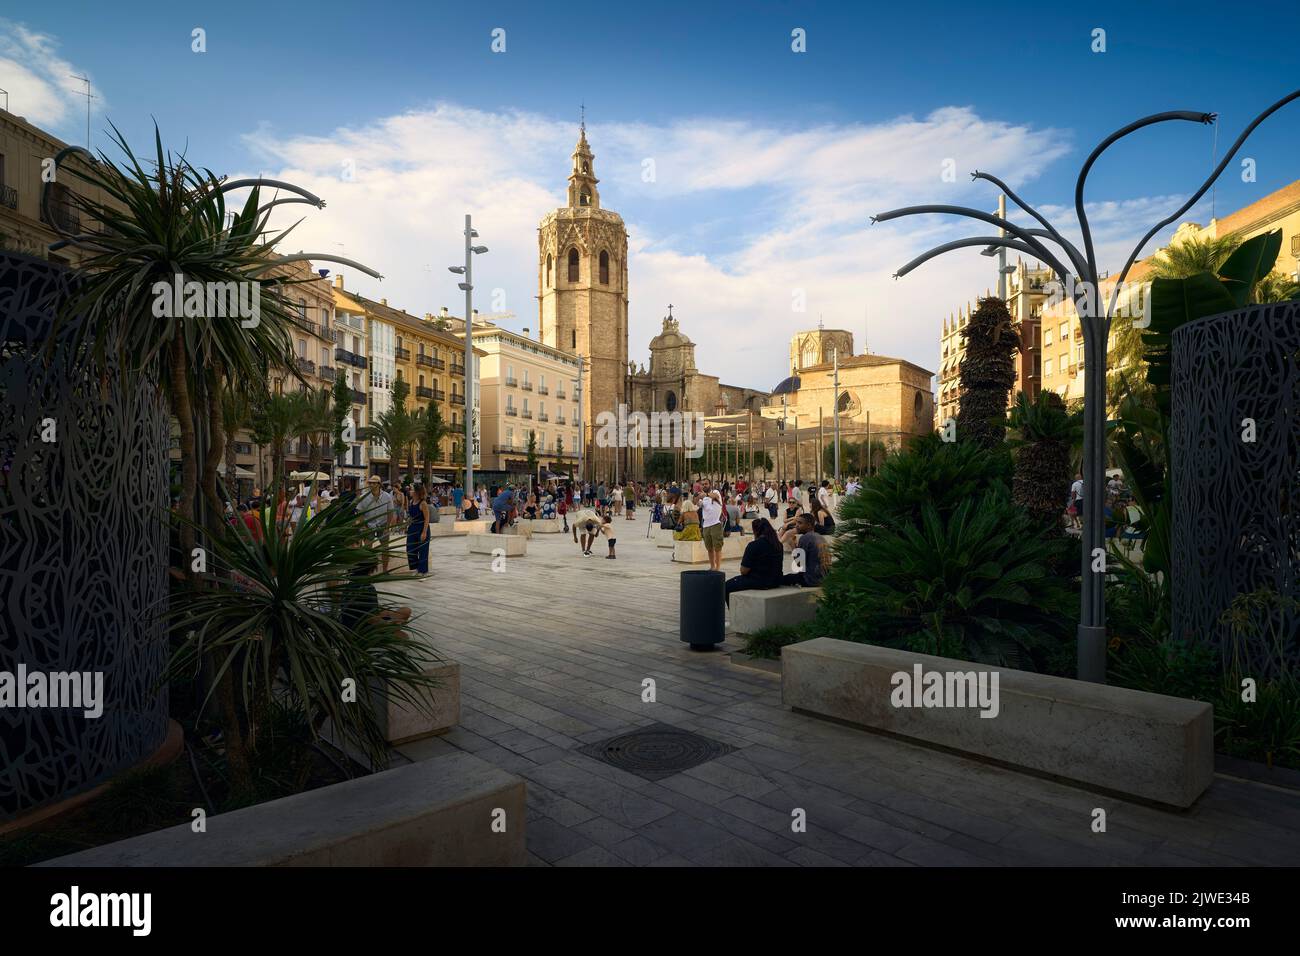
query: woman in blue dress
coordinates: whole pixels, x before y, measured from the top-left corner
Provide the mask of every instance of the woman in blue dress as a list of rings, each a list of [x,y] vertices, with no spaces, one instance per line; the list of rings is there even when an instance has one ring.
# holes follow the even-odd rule
[[[426,493],[422,484],[416,484],[414,490],[411,502],[408,507],[409,522],[407,536],[407,555],[409,568],[421,576],[428,575],[428,564],[430,513]]]

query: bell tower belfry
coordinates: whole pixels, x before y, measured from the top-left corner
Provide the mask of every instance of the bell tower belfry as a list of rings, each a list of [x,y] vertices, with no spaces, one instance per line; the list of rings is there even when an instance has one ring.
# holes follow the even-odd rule
[[[545,345],[582,356],[589,361],[585,375],[580,417],[583,424],[591,427],[602,410],[616,413],[620,403],[627,401],[628,337],[627,233],[621,216],[601,207],[593,155],[587,140],[584,120],[573,152],[567,192],[567,205],[548,214],[539,225],[539,337]]]

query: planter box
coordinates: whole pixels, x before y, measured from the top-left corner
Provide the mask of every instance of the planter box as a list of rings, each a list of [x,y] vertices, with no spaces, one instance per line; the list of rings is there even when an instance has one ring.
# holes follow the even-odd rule
[[[189,823],[51,860],[39,865],[52,867],[201,866],[505,866],[525,864],[525,781],[469,754],[459,752],[208,818],[206,834],[194,834]],[[505,810],[505,833],[493,832],[492,823],[495,810]]]
[[[773,589],[740,591],[732,594],[730,598],[732,630],[738,634],[750,634],[765,627],[778,626],[793,626],[813,619],[816,615],[817,604],[821,596],[821,588],[783,587]]]
[[[430,537],[444,537],[486,533],[491,526],[491,521],[480,519],[469,521],[450,521],[445,519],[430,525]]]
[[[507,557],[526,556],[527,540],[525,536],[510,534],[486,534],[469,534],[468,539],[468,549],[470,554],[486,554],[491,555],[496,549],[502,549]]]
[[[422,672],[439,680],[439,686],[423,690],[420,697],[427,703],[424,710],[399,699],[384,699],[376,696],[375,700],[381,725],[390,744],[399,744],[447,731],[459,723],[460,715],[460,665],[453,661],[429,662]]]
[[[507,535],[512,535],[524,538],[525,540],[530,539],[533,532],[531,528],[519,521],[512,525],[507,526],[503,533]]]
[[[708,563],[708,555],[703,541],[676,541],[674,545],[673,559],[675,562],[693,564]],[[743,554],[746,542],[736,535],[732,535],[725,539],[721,553],[724,560],[739,559]]]
[[[820,638],[782,648],[782,701],[794,709],[871,729],[888,732],[1007,765],[1167,805],[1188,808],[1211,783],[1214,771],[1212,707],[1207,703],[825,638]],[[895,674],[906,674],[914,682],[916,664],[925,672],[998,674],[997,716],[982,718],[978,707],[894,706]]]

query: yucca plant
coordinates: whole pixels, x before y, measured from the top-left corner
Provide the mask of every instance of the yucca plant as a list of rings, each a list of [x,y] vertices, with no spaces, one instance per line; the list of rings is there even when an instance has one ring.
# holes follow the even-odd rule
[[[1071,483],[1071,465],[1074,449],[1082,444],[1083,430],[1081,413],[1067,413],[1060,396],[1043,389],[1032,402],[1024,392],[1018,393],[1016,403],[1008,417],[1009,439],[1015,461],[1012,488],[1013,499],[1042,527],[1058,530]]]
[[[919,523],[877,528],[868,540],[837,544],[837,560],[824,582],[817,630],[837,637],[1023,669],[1073,673],[1071,616],[1078,604],[1069,579],[1054,572],[1068,543],[1044,537],[1029,517],[1011,501],[1005,488],[996,488],[961,501],[946,517],[932,503],[923,504]]]
[[[958,440],[972,442],[990,449],[1001,444],[1005,436],[1005,417],[1010,391],[1015,382],[1015,358],[1019,345],[1019,336],[1006,305],[1000,298],[988,297],[979,300],[975,311],[962,331],[965,349],[959,368],[960,395],[957,422]]]
[[[375,766],[386,763],[386,740],[371,701],[393,698],[423,708],[422,690],[438,683],[423,672],[434,653],[403,633],[403,626],[377,613],[395,606],[397,598],[381,589],[398,576],[372,572],[377,553],[364,545],[367,524],[352,502],[340,502],[302,522],[291,535],[272,522],[259,543],[239,525],[212,543],[215,558],[229,573],[203,588],[184,590],[174,598],[167,624],[180,643],[168,667],[168,678],[194,674],[206,655],[222,674],[234,676],[236,709],[244,732],[237,740],[226,739],[228,756],[249,764],[277,700],[300,708],[315,736],[327,725],[364,751]],[[229,753],[235,746],[245,750],[236,756]],[[404,630],[419,635],[409,623]]]

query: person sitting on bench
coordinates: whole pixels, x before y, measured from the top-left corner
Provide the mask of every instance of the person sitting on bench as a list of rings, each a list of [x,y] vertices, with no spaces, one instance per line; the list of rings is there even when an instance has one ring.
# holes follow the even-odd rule
[[[780,586],[782,582],[783,550],[774,528],[766,518],[754,518],[751,524],[753,539],[746,547],[741,560],[740,574],[725,582],[725,600],[728,605],[730,596],[734,591],[771,589]]]

